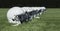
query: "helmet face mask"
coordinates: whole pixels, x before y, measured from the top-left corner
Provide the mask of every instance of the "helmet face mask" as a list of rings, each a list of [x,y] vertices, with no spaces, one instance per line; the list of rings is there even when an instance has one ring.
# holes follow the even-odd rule
[[[18,18],[21,23],[30,21],[31,19],[30,20],[31,17],[27,12],[26,13],[18,15]]]

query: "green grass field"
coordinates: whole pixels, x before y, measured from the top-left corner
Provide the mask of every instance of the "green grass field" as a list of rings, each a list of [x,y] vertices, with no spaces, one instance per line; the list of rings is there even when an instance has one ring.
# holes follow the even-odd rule
[[[47,12],[41,15],[40,19],[36,19],[36,18],[31,21],[27,23],[24,23],[20,25],[15,27],[16,26],[11,26],[11,24],[9,24],[7,18],[6,19],[6,14],[8,10],[8,8],[0,8],[0,31],[60,31],[60,8],[47,8]]]

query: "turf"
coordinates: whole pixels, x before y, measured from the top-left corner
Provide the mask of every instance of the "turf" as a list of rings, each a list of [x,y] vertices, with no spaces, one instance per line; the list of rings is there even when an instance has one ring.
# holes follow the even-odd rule
[[[24,23],[20,25],[15,27],[13,25],[12,27],[10,23],[8,23],[7,17],[6,19],[6,14],[8,10],[8,8],[0,8],[0,31],[60,31],[60,8],[47,8],[46,12],[47,10],[47,12],[41,15],[39,19],[34,18],[33,20],[28,22],[29,23]]]

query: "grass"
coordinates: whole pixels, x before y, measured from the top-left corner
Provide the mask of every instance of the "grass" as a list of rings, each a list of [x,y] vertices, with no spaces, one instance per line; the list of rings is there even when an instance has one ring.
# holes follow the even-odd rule
[[[12,27],[10,23],[9,25],[7,18],[6,19],[6,14],[8,10],[8,8],[0,8],[0,31],[60,31],[60,8],[47,8],[47,12],[43,14],[42,15],[40,19],[36,19],[36,18],[31,21],[27,23],[24,23],[20,25],[15,27],[13,25]]]

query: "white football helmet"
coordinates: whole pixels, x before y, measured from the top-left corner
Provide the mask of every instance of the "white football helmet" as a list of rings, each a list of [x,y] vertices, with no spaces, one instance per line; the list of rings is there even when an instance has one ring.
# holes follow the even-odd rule
[[[9,9],[7,13],[7,18],[10,24],[11,23],[15,23],[17,25],[22,23],[19,21],[15,21],[14,18],[15,20],[18,16],[16,15],[19,15],[25,12],[19,7],[13,7]],[[15,26],[14,24],[13,26]]]

